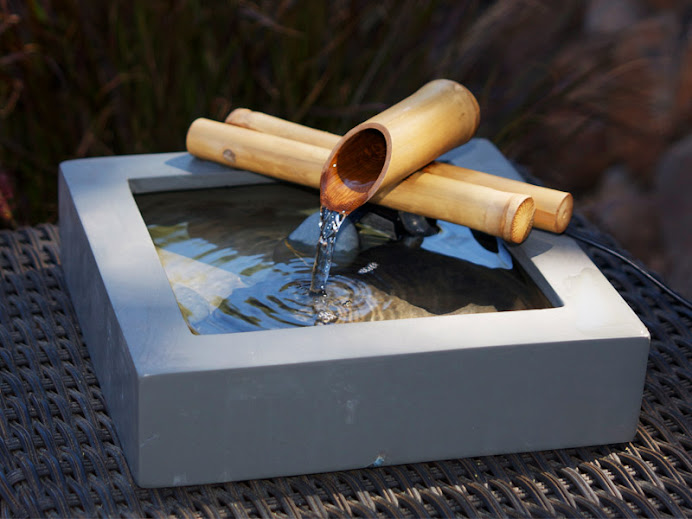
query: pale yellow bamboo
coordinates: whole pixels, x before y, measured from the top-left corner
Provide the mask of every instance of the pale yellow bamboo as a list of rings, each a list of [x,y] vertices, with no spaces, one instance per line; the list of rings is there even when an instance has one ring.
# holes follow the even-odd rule
[[[427,174],[419,170],[393,186],[379,190],[369,201],[396,209],[455,223],[499,237],[513,243],[521,243],[527,238],[531,230],[535,212],[535,201],[528,195],[509,193],[491,188]]]
[[[561,234],[569,224],[573,211],[573,198],[570,193],[542,187],[511,179],[439,162],[433,162],[421,170],[434,175],[467,182],[492,188],[503,191],[529,195],[534,199],[536,210],[534,218],[534,227]]]
[[[322,171],[320,193],[322,205],[336,211],[348,213],[366,202],[381,188],[397,183],[447,151],[468,141],[474,134],[479,124],[480,116],[478,104],[473,95],[462,85],[450,80],[436,80],[427,84],[407,98],[352,129],[342,137],[333,149]]]
[[[441,219],[473,228],[515,243],[520,243],[527,237],[531,229],[535,209],[533,199],[526,195],[505,192],[448,178],[421,173],[412,175],[403,181],[382,190],[373,197],[372,201],[390,208],[412,212],[431,218]],[[195,156],[237,168],[253,171],[315,188],[319,187],[322,167],[330,152],[328,149],[206,119],[196,119],[189,128],[186,141],[188,151]]]
[[[199,118],[193,122],[188,131],[186,139],[187,150],[195,156],[237,168],[257,172],[283,180],[289,181],[319,189],[320,182],[319,175],[322,165],[329,154],[328,149],[290,140],[203,118]]]
[[[464,181],[504,191],[529,195],[535,200],[535,214],[533,227],[561,234],[569,223],[573,210],[573,199],[570,193],[534,185],[491,174],[439,162],[433,162],[423,168],[426,173]],[[279,135],[300,142],[313,144],[332,149],[340,139],[339,135],[311,128],[262,113],[240,108],[230,113],[226,119],[227,123],[274,135]]]
[[[253,111],[246,108],[237,108],[228,115],[225,122],[229,124],[259,131],[297,141],[332,150],[341,137],[331,133],[315,129],[260,112]]]

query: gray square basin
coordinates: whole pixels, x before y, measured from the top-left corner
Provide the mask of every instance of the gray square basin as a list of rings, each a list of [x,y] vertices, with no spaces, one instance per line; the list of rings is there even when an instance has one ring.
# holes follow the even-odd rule
[[[61,256],[65,277],[107,406],[132,473],[139,484],[146,487],[199,484],[473,456],[622,442],[632,440],[638,423],[650,335],[625,302],[571,238],[534,230],[526,242],[507,249],[551,302],[550,308],[205,335],[194,335],[187,326],[135,199],[136,194],[274,182],[264,177],[199,160],[184,152],[74,160],[61,164],[59,186]],[[444,157],[457,165],[519,179],[518,172],[488,140],[475,139]]]

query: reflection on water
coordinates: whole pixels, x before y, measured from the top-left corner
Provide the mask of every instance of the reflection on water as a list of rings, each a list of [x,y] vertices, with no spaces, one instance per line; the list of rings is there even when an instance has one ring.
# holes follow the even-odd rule
[[[309,290],[314,255],[288,241],[288,237],[309,215],[320,209],[318,195],[313,191],[279,183],[248,186],[138,195],[136,199],[183,314],[191,330],[198,334],[242,332],[300,326],[550,307],[550,303],[517,265],[500,242],[488,250],[478,243],[467,228],[439,221],[440,233],[421,240],[395,240],[370,227],[358,224],[359,253],[333,265],[325,295],[316,296]]]

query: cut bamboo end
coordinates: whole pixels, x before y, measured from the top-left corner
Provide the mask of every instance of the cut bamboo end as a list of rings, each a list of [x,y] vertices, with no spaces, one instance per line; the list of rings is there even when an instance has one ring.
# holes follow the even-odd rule
[[[386,127],[376,123],[363,123],[347,133],[332,151],[322,170],[320,189],[320,203],[329,209],[348,214],[369,200],[380,186],[391,159],[391,137]]]
[[[570,193],[558,192],[562,194],[561,200],[555,200],[553,204],[554,209],[547,210],[542,206],[536,208],[535,221],[534,225],[538,228],[550,231],[558,234],[563,233],[569,224],[573,213],[573,198]]]
[[[535,201],[529,196],[516,195],[510,199],[507,205],[504,219],[505,225],[500,235],[507,241],[514,243],[522,243],[528,236],[534,224],[535,214]]]
[[[254,129],[251,122],[250,114],[252,114],[252,110],[245,108],[240,107],[233,110],[225,119],[225,123],[250,129]],[[289,121],[285,121],[286,124],[289,124]],[[264,133],[270,133],[269,131]]]

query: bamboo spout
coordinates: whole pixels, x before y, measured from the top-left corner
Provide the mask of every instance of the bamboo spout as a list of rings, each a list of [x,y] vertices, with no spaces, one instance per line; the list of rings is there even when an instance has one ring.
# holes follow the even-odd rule
[[[440,155],[468,141],[476,131],[480,118],[478,103],[471,93],[461,85],[451,80],[436,80],[427,84],[407,98],[349,131],[335,146],[322,170],[320,191],[322,205],[336,211],[349,213],[369,200],[380,189],[396,183],[435,159]]]

